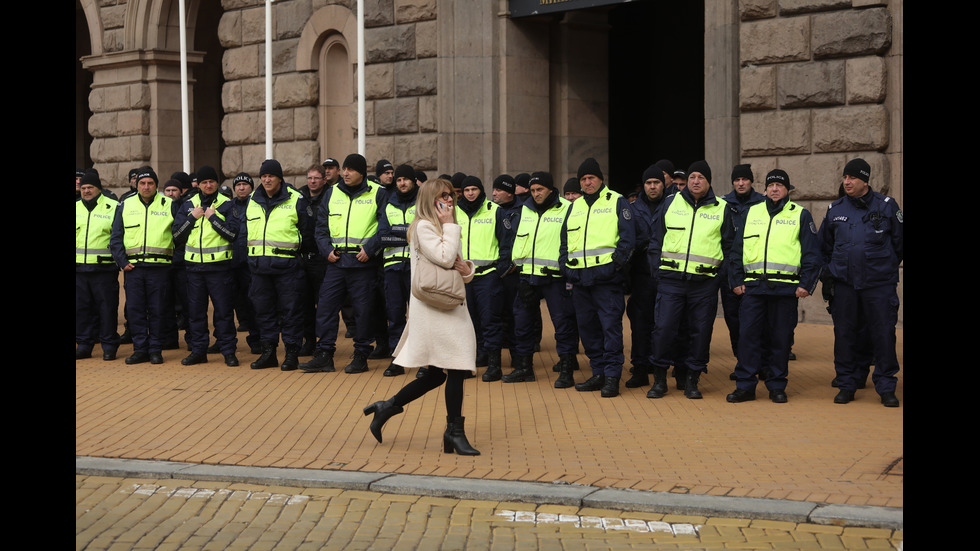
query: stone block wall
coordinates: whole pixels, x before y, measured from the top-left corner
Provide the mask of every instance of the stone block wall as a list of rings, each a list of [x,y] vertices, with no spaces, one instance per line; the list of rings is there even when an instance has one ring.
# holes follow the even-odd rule
[[[889,86],[890,57],[901,56],[901,47],[895,48],[893,10],[901,10],[901,1],[875,0],[740,0],[740,54],[739,133],[741,162],[752,164],[758,191],[766,173],[776,167],[787,171],[795,188],[791,198],[810,210],[819,226],[829,203],[837,197],[843,166],[856,156],[866,159],[872,167],[872,189],[901,198],[900,144],[890,143],[896,133],[891,118],[896,98],[900,109],[900,92]],[[819,294],[813,299],[801,301],[801,322],[827,322],[831,321]],[[898,152],[898,171],[892,165]]]
[[[437,66],[438,42],[436,0],[372,0],[365,4],[365,109],[366,113],[365,154],[370,168],[380,159],[387,159],[396,165],[408,164],[419,170],[427,171],[430,178],[436,176],[438,147],[437,122],[438,75]]]

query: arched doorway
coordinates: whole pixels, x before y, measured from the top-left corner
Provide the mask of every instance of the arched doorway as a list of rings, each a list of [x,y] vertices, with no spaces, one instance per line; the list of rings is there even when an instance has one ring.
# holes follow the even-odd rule
[[[355,122],[356,118],[352,65],[346,41],[341,34],[332,34],[324,40],[319,56],[320,94],[319,106],[321,157],[341,157],[356,150]]]

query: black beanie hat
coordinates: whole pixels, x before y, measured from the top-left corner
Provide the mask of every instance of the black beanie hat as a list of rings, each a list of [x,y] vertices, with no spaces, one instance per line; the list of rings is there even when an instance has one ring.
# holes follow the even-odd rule
[[[745,178],[753,182],[754,182],[754,176],[752,172],[750,164],[737,164],[733,169],[731,178],[733,183],[737,178]]]
[[[83,186],[88,185],[92,185],[102,190],[102,186],[100,177],[97,171],[90,169],[85,171],[82,177],[80,185]]]
[[[212,166],[204,165],[197,170],[197,176],[199,182],[207,180],[212,180],[219,181],[218,175],[216,171]]]
[[[673,174],[675,170],[674,164],[668,159],[661,159],[655,163],[655,166],[659,167],[662,171],[668,174]]]
[[[277,177],[283,180],[283,174],[281,164],[276,159],[266,159],[261,165],[259,174],[260,178],[262,175],[269,174]]]
[[[705,160],[701,160],[693,163],[689,166],[687,173],[689,177],[692,172],[698,172],[702,174],[710,185],[711,179],[711,170],[708,164]]]
[[[236,175],[233,181],[233,186],[240,182],[244,182],[254,189],[254,182],[248,173],[244,172],[240,172],[240,173]]]
[[[134,168],[129,171],[128,175],[128,179],[131,180],[138,175],[139,171],[139,169],[138,168]]]
[[[544,171],[539,171],[531,174],[530,179],[528,183],[528,187],[534,184],[538,184],[550,189],[555,189],[552,174]]]
[[[427,176],[425,172],[418,170],[419,171],[415,171],[415,178],[418,183],[424,182],[427,181]]]
[[[406,164],[400,164],[394,171],[394,179],[397,183],[398,178],[406,178],[412,180],[414,183],[416,180],[416,173],[412,167]]]
[[[503,174],[496,177],[493,182],[492,187],[495,189],[500,189],[510,193],[514,194],[516,190],[516,185],[513,177],[507,174]]]
[[[859,157],[848,162],[845,166],[843,171],[843,175],[847,175],[858,178],[867,183],[870,182],[870,165],[864,160]]]
[[[520,173],[514,177],[515,183],[515,187],[522,187],[526,189],[529,187],[530,173]]]
[[[454,189],[462,189],[462,183],[466,176],[463,172],[456,172],[450,177],[450,181]]]
[[[582,191],[581,186],[579,181],[577,178],[571,177],[565,183],[563,187],[563,193],[570,193],[568,192],[581,193]]]
[[[177,180],[180,184],[180,188],[184,190],[192,188],[191,177],[185,172],[181,171],[177,171],[171,175],[171,179]]]
[[[655,179],[659,180],[664,183],[664,177],[664,170],[660,165],[654,164],[647,168],[643,173],[641,183],[645,183],[648,179]]]
[[[580,180],[584,176],[590,174],[596,176],[599,180],[603,180],[604,178],[598,163],[595,159],[590,157],[583,162],[579,167],[577,172],[577,176]]]
[[[343,163],[342,168],[356,171],[362,174],[366,179],[367,175],[367,163],[365,158],[359,154],[353,153],[348,155]]]
[[[147,177],[152,178],[155,184],[159,184],[158,178],[156,174],[152,168],[148,166],[138,168],[137,181]]]
[[[395,170],[391,162],[385,159],[380,159],[376,164],[375,171],[377,176],[379,176],[385,172],[389,170]]]
[[[464,190],[468,187],[474,186],[478,187],[481,191],[485,191],[483,185],[482,181],[478,177],[474,176],[466,176],[462,181],[460,187],[461,190]]]
[[[169,187],[172,187],[181,188],[181,182],[176,179],[172,178],[168,180],[167,180],[162,187],[164,190]]]
[[[794,188],[791,184],[788,174],[784,171],[780,169],[773,169],[766,175],[766,184],[767,188],[770,183],[779,183],[785,186],[787,190],[793,190]]]

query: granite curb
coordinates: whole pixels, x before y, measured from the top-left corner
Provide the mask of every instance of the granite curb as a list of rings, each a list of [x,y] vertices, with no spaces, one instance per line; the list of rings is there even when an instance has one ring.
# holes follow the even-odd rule
[[[128,478],[186,479],[208,481],[231,481],[265,485],[373,491],[383,493],[447,497],[462,499],[521,502],[608,509],[624,511],[781,521],[839,526],[903,530],[903,508],[831,504],[763,498],[698,495],[608,488],[571,484],[474,479],[420,475],[287,468],[214,465],[161,461],[76,456],[76,475],[121,477]]]

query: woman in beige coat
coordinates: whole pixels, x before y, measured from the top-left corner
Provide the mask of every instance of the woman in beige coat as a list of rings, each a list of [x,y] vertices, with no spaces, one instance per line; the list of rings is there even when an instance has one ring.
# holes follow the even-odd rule
[[[410,296],[407,324],[394,354],[394,363],[406,367],[428,367],[422,375],[409,383],[390,399],[372,404],[364,409],[364,415],[374,414],[370,429],[377,440],[382,443],[381,429],[387,420],[403,411],[405,405],[446,382],[445,399],[447,415],[447,427],[444,437],[444,452],[465,455],[480,455],[469,443],[464,432],[462,415],[463,383],[466,372],[475,373],[476,342],[474,329],[465,302],[452,310],[441,310]],[[417,249],[435,264],[447,269],[454,269],[462,275],[464,282],[471,281],[475,270],[473,263],[461,259],[461,228],[455,221],[455,198],[451,184],[443,178],[422,183],[418,192],[415,217],[407,233],[409,243],[412,247],[411,266],[413,277],[416,273]]]

